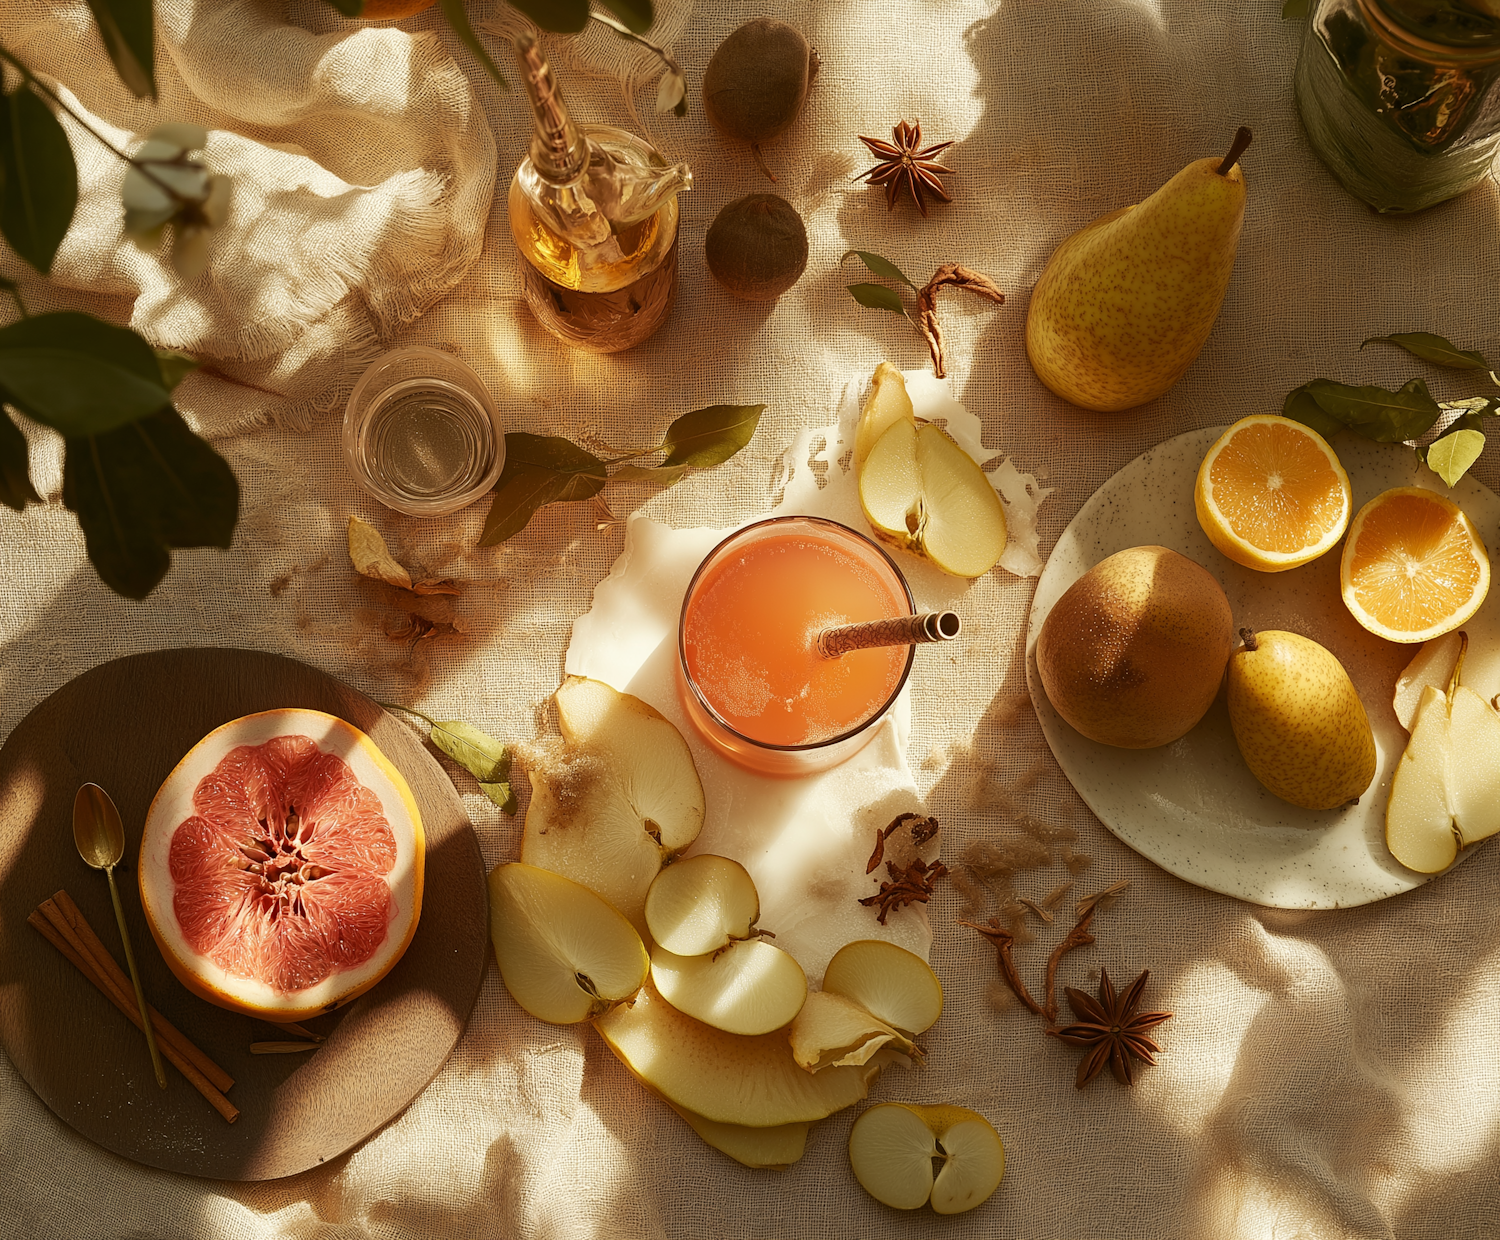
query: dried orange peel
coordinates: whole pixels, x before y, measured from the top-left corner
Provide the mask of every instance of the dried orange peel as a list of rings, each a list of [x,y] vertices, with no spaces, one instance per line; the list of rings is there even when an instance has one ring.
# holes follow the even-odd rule
[[[1199,469],[1193,497],[1199,522],[1212,544],[1229,559],[1244,566],[1266,572],[1280,572],[1305,564],[1335,547],[1348,525],[1352,505],[1349,478],[1330,445],[1311,428],[1279,415],[1255,415],[1236,422],[1211,446]]]
[[[1490,584],[1489,555],[1472,522],[1457,504],[1437,492],[1417,487],[1403,487],[1383,492],[1361,508],[1351,523],[1342,558],[1340,577],[1342,597],[1351,614],[1364,628],[1392,642],[1420,643],[1452,631],[1469,619],[1484,601]]]

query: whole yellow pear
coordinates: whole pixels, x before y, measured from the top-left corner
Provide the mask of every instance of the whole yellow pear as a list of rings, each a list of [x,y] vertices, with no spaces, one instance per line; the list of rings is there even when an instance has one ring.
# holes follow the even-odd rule
[[[1115,553],[1090,569],[1060,597],[1045,620],[1036,647],[1038,673],[1053,707],[1076,731],[1097,742],[1127,748],[1153,748],[1179,739],[1201,719],[1216,697],[1233,642],[1233,619],[1223,588],[1206,569],[1181,554],[1160,546],[1140,546]]]
[[[1173,386],[1199,354],[1215,322],[1231,276],[1244,214],[1247,187],[1237,159],[1251,138],[1242,128],[1226,158],[1195,160],[1144,201],[1104,215],[1059,244],[1034,288],[1026,320],[1025,347],[1035,373],[1048,388],[1069,402],[1097,412],[1121,412],[1159,397]]]
[[[1243,646],[1231,656],[1228,672],[1228,710],[1235,737],[1249,769],[1270,792],[1292,804],[1312,810],[1332,810],[1356,800],[1370,784],[1376,770],[1376,749],[1367,714],[1351,681],[1339,660],[1321,644],[1297,634],[1274,630],[1259,632],[1241,629]]]

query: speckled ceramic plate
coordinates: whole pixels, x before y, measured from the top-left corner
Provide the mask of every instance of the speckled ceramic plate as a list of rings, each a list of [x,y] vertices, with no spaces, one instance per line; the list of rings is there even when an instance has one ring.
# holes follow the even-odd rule
[[[1194,516],[1193,487],[1200,461],[1222,428],[1193,431],[1151,449],[1120,471],[1085,503],[1059,540],[1038,583],[1030,617],[1027,642],[1027,680],[1045,736],[1067,777],[1103,824],[1135,850],[1188,882],[1262,905],[1314,909],[1359,905],[1401,893],[1429,880],[1396,863],[1384,843],[1384,814],[1393,770],[1408,739],[1391,706],[1394,681],[1419,647],[1385,642],[1357,626],[1339,598],[1339,549],[1300,569],[1269,575],[1235,565],[1211,546]],[[1303,811],[1267,793],[1244,765],[1231,732],[1223,692],[1202,721],[1179,741],[1159,749],[1135,751],[1100,745],[1081,736],[1055,714],[1039,682],[1034,655],[1037,634],[1058,597],[1089,568],[1120,549],[1143,544],[1165,545],[1206,566],[1224,586],[1238,626],[1295,631],[1317,639],[1343,661],[1371,718],[1378,754],[1377,778],[1355,807],[1325,812]],[[1402,445],[1381,445],[1344,435],[1333,443],[1351,479],[1355,510],[1386,488],[1416,485],[1446,493],[1463,507],[1492,551],[1500,547],[1500,498],[1469,477],[1451,492]],[[1500,591],[1495,590],[1465,627],[1471,642],[1463,679],[1488,699],[1500,689]]]

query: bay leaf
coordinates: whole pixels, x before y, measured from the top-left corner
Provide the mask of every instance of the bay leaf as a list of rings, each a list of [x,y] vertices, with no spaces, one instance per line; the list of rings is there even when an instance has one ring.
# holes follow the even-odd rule
[[[383,708],[415,716],[428,724],[428,737],[435,746],[474,776],[484,794],[507,814],[515,814],[517,803],[508,778],[511,765],[511,754],[505,745],[475,726],[461,720],[436,720],[414,708],[379,702]]]
[[[905,316],[906,312],[899,295],[893,290],[883,285],[868,283],[860,283],[846,286],[849,293],[859,304],[868,308],[882,309],[898,315]]]
[[[1281,415],[1308,426],[1326,439],[1345,428],[1344,424],[1324,411],[1308,389],[1308,385],[1304,384],[1287,395]]]
[[[893,262],[876,253],[855,249],[851,249],[844,254],[840,261],[841,264],[851,256],[857,256],[871,272],[884,278],[898,280],[914,290],[918,288]]]
[[[154,71],[154,29],[152,0],[88,0],[88,5],[93,14],[105,47],[123,84],[137,98],[156,98]]]
[[[602,490],[608,479],[606,463],[565,438],[514,432],[506,434],[506,458],[478,546],[496,546],[522,530],[537,510],[550,503],[588,499]]]
[[[1460,349],[1441,335],[1425,332],[1412,332],[1367,338],[1360,346],[1361,350],[1368,344],[1377,342],[1394,344],[1420,359],[1442,366],[1455,369],[1488,371],[1493,368],[1479,352]]]
[[[612,11],[633,33],[644,34],[649,30],[654,20],[653,3],[649,0],[601,0],[604,7]]]
[[[489,800],[509,816],[514,816],[518,808],[518,800],[509,781],[497,782],[479,781],[479,787]]]
[[[373,526],[351,514],[348,521],[347,532],[348,554],[355,570],[362,575],[411,591],[413,585],[410,573],[393,558],[383,537]]]
[[[1402,442],[1419,438],[1436,422],[1442,411],[1421,378],[1413,379],[1396,392],[1372,386],[1357,387],[1319,378],[1304,386],[1323,411],[1346,427],[1376,442]]]
[[[660,447],[668,453],[658,469],[681,466],[700,469],[715,466],[728,460],[750,443],[766,405],[723,405],[711,406],[682,415],[670,425]]]
[[[1484,449],[1486,441],[1485,435],[1477,429],[1462,428],[1446,434],[1428,446],[1425,459],[1427,466],[1443,480],[1447,486],[1453,487],[1479,458]]]

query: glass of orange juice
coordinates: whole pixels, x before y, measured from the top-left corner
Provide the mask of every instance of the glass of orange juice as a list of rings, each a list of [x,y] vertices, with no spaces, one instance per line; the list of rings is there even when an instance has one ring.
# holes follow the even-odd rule
[[[679,623],[677,684],[686,713],[706,740],[733,762],[768,775],[795,776],[827,769],[851,756],[868,742],[904,687],[914,659],[913,645],[876,647],[829,658],[817,651],[818,634],[832,626],[913,615],[911,591],[891,558],[873,541],[837,522],[808,515],[772,518],[744,527],[721,542],[703,561],[687,589]]]

